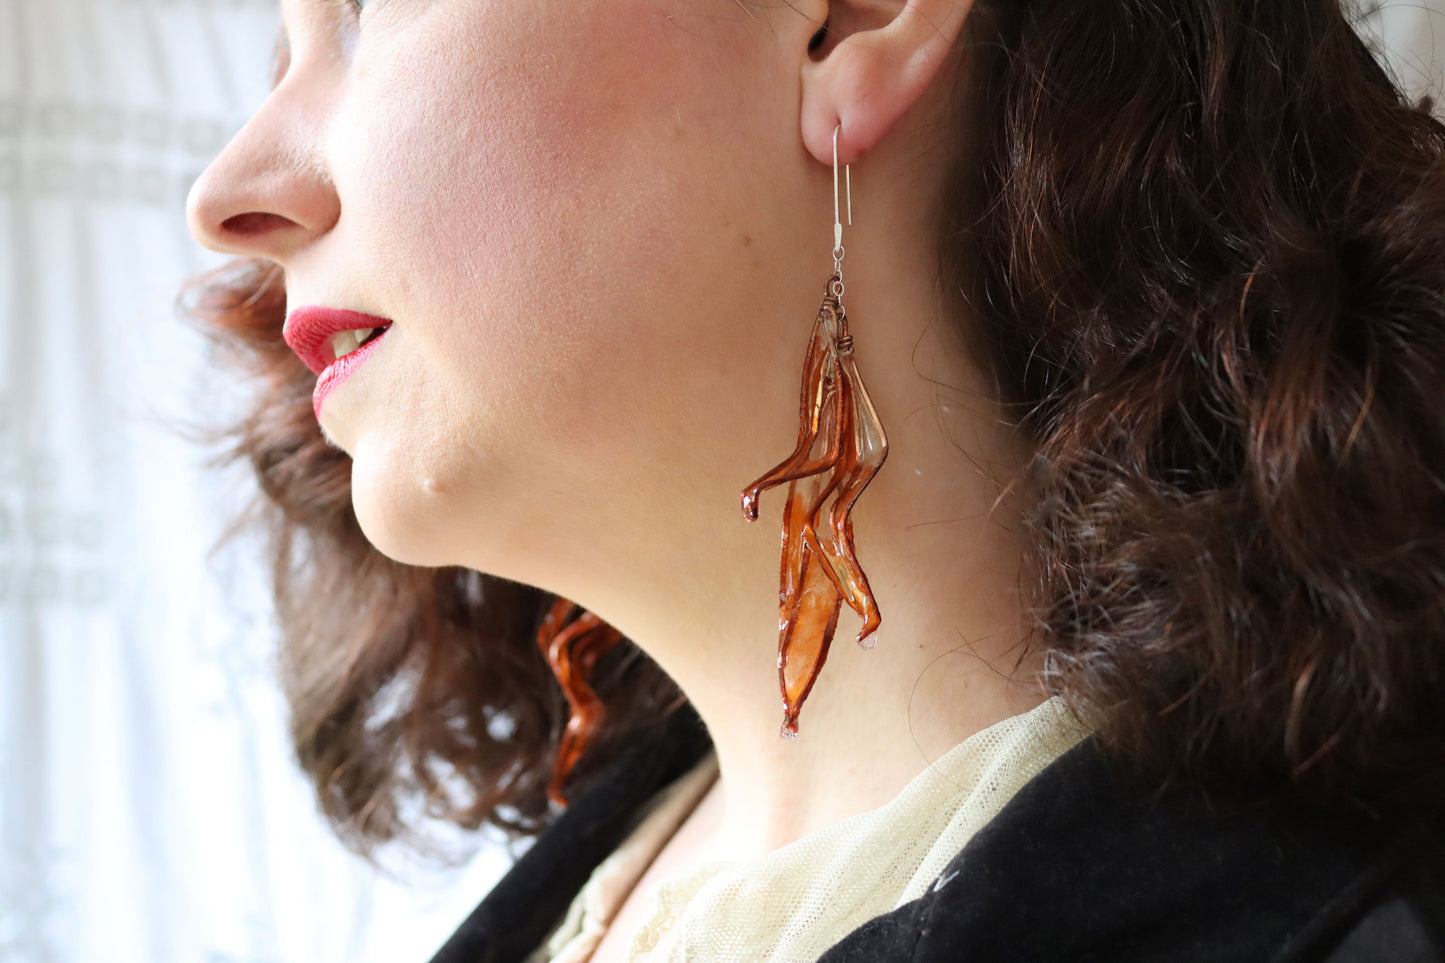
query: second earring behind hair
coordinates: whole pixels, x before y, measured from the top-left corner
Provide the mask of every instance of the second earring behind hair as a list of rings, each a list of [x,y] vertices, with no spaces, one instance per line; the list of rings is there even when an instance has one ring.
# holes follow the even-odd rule
[[[886,436],[856,368],[853,343],[843,303],[842,263],[844,255],[838,197],[837,137],[841,124],[833,133],[834,226],[833,273],[828,280],[804,358],[798,442],[793,454],[741,491],[742,512],[747,520],[757,520],[760,492],[777,485],[788,484],[782,527],[778,670],[784,713],[782,736],[796,736],[799,713],[826,660],[843,600],[864,620],[856,642],[869,649],[882,617],[854,550],[851,511],[854,503],[884,462],[887,452]],[[849,222],[851,226],[851,174],[846,166]]]

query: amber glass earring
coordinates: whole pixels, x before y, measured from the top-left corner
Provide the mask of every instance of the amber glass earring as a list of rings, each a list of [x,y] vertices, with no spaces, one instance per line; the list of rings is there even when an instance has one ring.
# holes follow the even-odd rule
[[[605,719],[605,706],[589,683],[600,658],[621,640],[621,633],[594,614],[584,610],[569,622],[567,617],[577,605],[569,600],[558,597],[544,618],[538,632],[538,645],[560,684],[569,705],[569,720],[561,740],[547,792],[549,801],[564,807],[568,804],[562,786]]]
[[[756,521],[761,491],[786,482],[788,487],[781,532],[782,540],[778,672],[784,712],[783,737],[797,736],[799,712],[825,662],[843,600],[864,620],[856,642],[867,650],[882,618],[853,546],[851,507],[886,459],[887,439],[857,370],[844,306],[842,223],[839,216],[837,146],[840,124],[833,133],[834,230],[833,265],[804,359],[798,442],[795,451],[784,461],[742,490],[743,517]],[[848,222],[851,226],[851,174],[847,165]],[[824,520],[821,511],[831,497],[833,502]],[[812,452],[821,440],[824,450],[816,455]]]

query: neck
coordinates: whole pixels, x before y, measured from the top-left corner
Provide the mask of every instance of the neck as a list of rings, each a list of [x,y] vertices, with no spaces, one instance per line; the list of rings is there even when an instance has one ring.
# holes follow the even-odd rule
[[[1021,450],[977,385],[941,399],[937,378],[926,376],[867,384],[889,435],[889,458],[854,506],[854,543],[883,617],[870,650],[853,643],[862,622],[845,604],[825,665],[803,707],[796,739],[780,738],[783,715],[778,678],[778,555],[784,488],[764,492],[759,519],[751,525],[725,510],[706,513],[705,530],[665,527],[672,534],[625,594],[610,580],[599,612],[644,649],[675,679],[706,722],[718,753],[719,779],[699,812],[715,827],[707,849],[728,860],[765,853],[829,824],[887,803],[927,766],[971,734],[1042,703],[1047,696],[1034,681],[1039,661],[1026,657],[1016,499],[1002,491],[1023,461]],[[849,304],[852,324],[866,384],[869,370],[914,372],[906,356],[943,357],[948,346],[923,344],[930,326],[902,304],[893,312]],[[738,489],[768,465],[748,465],[734,475],[705,483],[706,503],[735,510]]]
[[[566,553],[512,552],[519,578],[552,588],[587,607],[633,640],[675,680],[703,718],[718,752],[719,778],[700,812],[715,824],[708,848],[731,860],[770,851],[819,828],[887,803],[926,767],[968,736],[1043,702],[1038,653],[1028,654],[1017,495],[1028,444],[1009,426],[937,298],[926,241],[880,215],[877,232],[859,232],[849,243],[845,302],[859,370],[889,440],[888,458],[852,507],[854,545],[883,619],[868,651],[853,643],[862,621],[844,604],[828,657],[801,711],[796,739],[780,738],[783,712],[778,675],[780,538],[785,486],[764,491],[755,523],[743,520],[739,495],[745,485],[788,455],[796,441],[802,354],[828,271],[810,274],[808,264],[785,265],[778,277],[807,278],[785,294],[759,281],[758,310],[777,310],[776,337],[748,344],[745,368],[727,359],[718,383],[678,386],[677,438],[654,430],[637,441],[662,447],[632,453],[647,472],[633,484],[610,487],[585,518],[536,512],[531,544],[566,544]]]
[[[704,650],[726,656],[698,659],[665,653],[662,659],[706,721],[717,749],[719,766],[716,844],[733,859],[767,852],[822,827],[887,803],[927,766],[972,734],[1041,703],[1046,695],[1030,682],[1037,665],[1021,657],[1024,631],[1019,619],[1017,540],[980,504],[977,511],[929,512],[925,501],[904,497],[909,515],[859,509],[855,524],[860,560],[869,573],[884,620],[867,652],[853,642],[862,622],[845,609],[826,663],[801,713],[797,739],[780,739],[782,716],[777,677],[777,614],[761,612],[755,627],[727,641],[716,637]]]

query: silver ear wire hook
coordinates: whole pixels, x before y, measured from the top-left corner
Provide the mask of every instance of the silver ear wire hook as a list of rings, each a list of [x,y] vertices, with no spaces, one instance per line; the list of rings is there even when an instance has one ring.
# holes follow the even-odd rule
[[[832,136],[833,152],[833,176],[835,221],[833,257],[835,262],[835,271],[839,278],[835,293],[841,297],[842,293],[842,260],[845,253],[842,241],[842,224],[840,219],[838,177],[837,140],[841,127],[841,123],[836,126]],[[848,224],[852,226],[851,203],[851,165],[844,165],[846,189]]]

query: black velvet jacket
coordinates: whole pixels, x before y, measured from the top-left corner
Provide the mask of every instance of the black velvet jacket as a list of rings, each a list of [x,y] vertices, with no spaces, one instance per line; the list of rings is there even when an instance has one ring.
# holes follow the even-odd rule
[[[1089,961],[1093,963],[1253,961],[1349,963],[1445,963],[1445,820],[1437,814],[1387,817],[1356,807],[1312,811],[1289,803],[1223,814],[1182,793],[1152,802],[1147,786],[1112,766],[1095,738],[1090,736],[1031,779],[953,859],[927,894],[864,924],[826,952],[817,963]],[[499,963],[523,960],[544,941],[593,870],[632,831],[644,801],[692,766],[710,748],[704,728],[689,709],[649,731],[587,788],[521,858],[432,959],[431,963]]]

